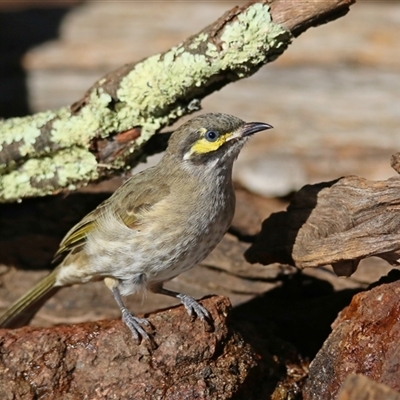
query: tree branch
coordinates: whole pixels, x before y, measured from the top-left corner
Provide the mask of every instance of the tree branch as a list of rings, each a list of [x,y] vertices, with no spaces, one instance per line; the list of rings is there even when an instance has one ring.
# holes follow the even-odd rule
[[[277,58],[288,46],[293,38],[311,27],[327,22],[347,13],[354,0],[331,0],[299,3],[285,0],[259,0],[235,7],[202,31],[164,53],[152,56],[140,62],[126,65],[100,79],[85,95],[82,99],[71,106],[22,118],[15,118],[0,122],[0,202],[9,202],[28,197],[53,194],[65,189],[71,190],[135,165],[143,155],[143,145],[158,131],[184,115],[199,109],[201,99],[229,83],[252,75],[263,65]]]

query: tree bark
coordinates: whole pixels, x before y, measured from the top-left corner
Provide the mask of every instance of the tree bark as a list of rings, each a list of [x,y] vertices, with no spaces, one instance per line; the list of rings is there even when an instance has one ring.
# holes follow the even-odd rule
[[[95,180],[107,177],[118,171],[130,168],[152,149],[143,149],[144,144],[158,131],[184,115],[199,109],[201,99],[229,83],[253,75],[261,66],[275,59],[284,52],[292,40],[310,27],[325,23],[346,14],[354,0],[333,0],[306,2],[279,0],[261,0],[234,7],[215,22],[187,40],[162,54],[157,54],[139,62],[125,65],[102,78],[78,101],[72,105],[55,111],[48,111],[21,118],[14,118],[0,122],[0,202],[12,202],[25,198],[57,193],[65,189],[73,190]]]

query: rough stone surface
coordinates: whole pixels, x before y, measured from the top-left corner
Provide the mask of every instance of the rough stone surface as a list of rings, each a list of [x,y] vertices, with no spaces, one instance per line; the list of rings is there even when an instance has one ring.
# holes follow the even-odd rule
[[[304,400],[335,399],[340,388],[347,377],[353,373],[359,373],[367,376],[374,381],[385,384],[395,390],[400,392],[400,306],[399,302],[400,290],[399,272],[395,270],[389,276],[391,280],[396,279],[393,283],[382,283],[370,290],[355,295],[350,305],[343,310],[332,326],[333,330],[310,366],[309,377],[303,392]]]
[[[227,299],[217,298],[203,303],[211,312],[214,322],[214,330],[207,330],[200,321],[191,322],[182,307],[163,312],[148,318],[154,327],[154,338],[157,348],[153,350],[147,341],[137,344],[121,321],[107,321],[46,329],[25,328],[13,331],[1,330],[0,395],[1,399],[33,399],[80,398],[84,392],[86,398],[120,399],[137,398],[159,398],[172,399],[195,398],[229,398],[235,393],[257,363],[255,354],[249,345],[244,343],[239,335],[229,332],[225,323],[229,305]]]
[[[387,385],[379,384],[363,375],[358,374],[354,374],[347,377],[343,385],[337,398],[337,400],[400,400],[400,393],[390,389]]]
[[[305,370],[293,348],[268,333],[258,337],[253,328],[245,324],[235,326],[226,322],[230,305],[229,301],[222,297],[207,298],[202,303],[211,313],[213,320],[212,327],[197,320],[191,321],[183,306],[154,314],[148,318],[153,327],[152,342],[143,341],[139,344],[134,340],[130,332],[121,321],[106,321],[48,328],[23,328],[16,330],[0,330],[0,399],[74,399],[78,398],[125,399],[245,399],[266,398],[280,394],[298,393],[299,384],[305,378]]]

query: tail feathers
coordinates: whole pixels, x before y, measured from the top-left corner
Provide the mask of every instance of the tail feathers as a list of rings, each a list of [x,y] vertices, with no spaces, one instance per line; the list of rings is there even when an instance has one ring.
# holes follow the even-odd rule
[[[28,324],[33,317],[45,302],[57,292],[61,288],[54,286],[56,279],[56,272],[55,270],[35,285],[32,289],[19,299],[6,310],[4,314],[0,316],[0,328],[18,328]]]

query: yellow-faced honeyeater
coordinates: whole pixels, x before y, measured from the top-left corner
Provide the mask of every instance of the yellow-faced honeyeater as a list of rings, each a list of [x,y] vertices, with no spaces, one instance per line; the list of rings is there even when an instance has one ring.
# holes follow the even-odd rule
[[[30,291],[9,308],[0,318],[0,327],[18,327],[28,323],[40,306],[61,287],[102,279],[111,291],[121,311],[123,320],[137,339],[149,337],[142,325],[148,325],[147,320],[134,317],[123,304],[122,297],[144,289],[178,298],[185,306],[189,314],[198,316],[201,320],[210,319],[208,311],[188,295],[173,292],[163,288],[163,284],[202,261],[217,245],[230,226],[235,208],[235,195],[232,183],[232,170],[233,164],[243,146],[252,134],[272,128],[269,124],[256,122],[246,123],[240,119],[230,115],[215,113],[197,116],[181,126],[171,135],[165,154],[158,164],[131,177],[107,200],[86,216],[66,234],[54,258],[56,268]]]

